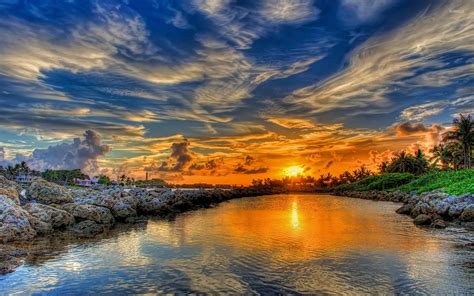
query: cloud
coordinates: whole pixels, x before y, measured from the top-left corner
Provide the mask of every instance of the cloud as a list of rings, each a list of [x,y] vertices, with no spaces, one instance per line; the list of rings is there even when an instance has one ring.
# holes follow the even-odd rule
[[[379,18],[381,13],[382,12],[397,2],[399,0],[341,0],[341,6],[339,15],[341,20],[345,22],[350,24],[355,25],[361,24],[373,21]]]
[[[315,20],[318,16],[321,11],[314,6],[313,0],[265,0],[261,2],[260,13],[265,19],[267,21],[274,23],[301,23]]]
[[[268,172],[269,168],[264,166],[257,166],[255,163],[255,158],[251,156],[247,155],[244,159],[244,161],[240,163],[238,163],[234,169],[234,173],[251,175],[249,174],[260,174]]]
[[[285,98],[285,102],[294,106],[305,107],[309,113],[320,113],[340,109],[357,109],[358,114],[369,113],[384,113],[390,110],[392,103],[389,97],[391,93],[404,91],[413,93],[414,89],[424,89],[428,87],[438,87],[437,83],[429,84],[425,81],[421,83],[413,78],[436,69],[449,68],[449,64],[443,60],[448,53],[474,52],[474,37],[470,29],[474,24],[474,11],[470,0],[450,1],[443,6],[432,6],[431,9],[419,15],[400,27],[381,35],[375,35],[353,51],[350,56],[347,67],[325,80],[297,90]],[[451,72],[445,72],[446,75],[452,75],[449,80],[456,81],[456,76]],[[461,9],[464,13],[452,13],[451,9]]]
[[[291,118],[270,118],[266,120],[282,127],[284,127],[290,129],[311,129],[317,127],[310,121],[305,119]]]
[[[334,161],[333,160],[329,160],[331,161],[328,161],[324,167],[326,169],[328,169],[333,165]]]
[[[182,172],[188,169],[191,165],[195,157],[193,153],[189,149],[190,143],[186,140],[179,143],[174,143],[170,146],[172,151],[168,160],[163,162],[157,169],[157,171],[172,172]]]
[[[444,111],[448,102],[444,100],[440,101],[431,102],[406,108],[401,113],[401,118],[404,120],[421,120],[428,117],[432,116],[437,115]]]
[[[87,130],[83,136],[85,138],[75,138],[72,143],[64,143],[50,146],[44,149],[38,148],[34,150],[31,155],[26,160],[31,167],[36,170],[55,169],[79,169],[88,174],[95,174],[99,171],[98,158],[107,154],[112,149],[107,145],[103,145],[101,142],[101,136],[97,133],[91,130]]]

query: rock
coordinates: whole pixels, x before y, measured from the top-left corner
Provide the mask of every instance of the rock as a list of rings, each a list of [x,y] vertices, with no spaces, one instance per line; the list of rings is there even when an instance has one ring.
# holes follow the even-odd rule
[[[80,205],[72,203],[66,204],[61,206],[62,209],[72,214],[77,221],[88,220],[94,221],[99,224],[114,224],[114,218],[111,213],[110,210],[104,207],[92,205]]]
[[[411,212],[413,208],[413,206],[409,204],[406,204],[404,205],[398,209],[397,208],[396,213],[406,215],[410,215]]]
[[[467,205],[468,204],[462,203],[458,203],[456,204],[452,204],[449,209],[448,214],[452,219],[455,219],[459,217],[462,213],[464,209]]]
[[[447,223],[444,220],[440,219],[435,219],[437,220],[434,220],[431,226],[435,228],[440,228],[438,229],[445,228],[447,227]]]
[[[26,194],[28,199],[37,201],[37,202],[45,204],[60,204],[69,203],[73,202],[72,193],[64,187],[54,183],[48,182],[43,179],[36,179],[27,189]]]
[[[430,225],[432,221],[431,217],[427,215],[423,214],[421,214],[417,216],[416,217],[413,222],[414,222],[415,225]]]
[[[432,212],[432,210],[428,203],[422,202],[418,202],[414,207],[411,213],[411,217],[416,217],[421,214],[427,214]]]
[[[441,200],[443,201],[440,201],[434,202],[432,207],[434,212],[435,213],[442,216],[448,216],[450,205],[448,202]]]
[[[75,224],[74,216],[69,213],[63,210],[51,206],[40,204],[34,203],[30,203],[26,205],[25,204],[24,209],[29,212],[33,219],[31,220],[33,228],[39,233],[46,233],[50,232],[54,229],[61,228]]]
[[[123,220],[128,217],[137,217],[137,211],[138,201],[136,197],[132,196],[127,192],[123,191],[120,189],[108,189],[110,190],[98,191],[94,191],[81,198],[77,198],[76,200],[78,203],[87,204],[105,207],[109,209],[114,217],[120,220]]]
[[[474,204],[473,204],[466,206],[463,210],[461,216],[460,214],[459,220],[463,221],[464,222],[474,222]]]
[[[18,206],[20,203],[19,196],[18,191],[19,193],[19,186],[16,182],[8,180],[8,179],[3,176],[0,175],[0,195],[3,195],[13,200]]]
[[[22,260],[16,257],[0,254],[0,275],[3,275],[12,272],[17,268],[23,264]]]
[[[84,237],[92,237],[105,231],[105,229],[104,225],[99,224],[94,221],[90,220],[84,220],[69,228],[70,231],[79,236]]]
[[[15,201],[8,197],[0,194],[0,241],[5,242],[19,240],[26,240],[31,239],[36,236],[36,232],[33,228],[30,223],[31,216],[28,212],[20,207]]]

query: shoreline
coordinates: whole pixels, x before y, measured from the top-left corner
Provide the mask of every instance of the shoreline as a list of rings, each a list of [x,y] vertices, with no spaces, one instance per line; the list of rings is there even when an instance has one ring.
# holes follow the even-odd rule
[[[2,227],[0,227],[0,274],[5,274],[13,271],[22,264],[24,258],[29,253],[23,249],[14,246],[35,239],[55,237],[93,238],[97,236],[105,235],[121,224],[143,225],[150,218],[172,219],[179,213],[210,207],[229,200],[238,198],[287,193],[283,190],[245,187],[228,190],[217,189],[213,190],[177,190],[158,188],[154,189],[114,187],[104,188],[68,188],[39,179],[26,188],[25,196],[19,195],[21,188],[18,184],[0,177],[0,220]]]
[[[420,226],[424,226],[442,229],[451,226],[458,226],[465,227],[470,230],[474,230],[474,194],[450,195],[438,190],[417,194],[398,191],[390,192],[373,190],[371,191],[352,191],[334,192],[333,195],[354,198],[364,199],[376,201],[387,201],[404,204],[395,211],[398,214],[411,216],[414,224]]]

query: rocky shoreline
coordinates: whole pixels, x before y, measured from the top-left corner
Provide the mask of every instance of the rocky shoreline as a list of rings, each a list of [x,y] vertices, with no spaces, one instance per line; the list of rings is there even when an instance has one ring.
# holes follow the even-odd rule
[[[346,191],[342,192],[336,192],[336,195],[341,196],[379,201],[387,201],[403,203],[404,205],[395,211],[399,214],[412,216],[414,224],[419,225],[430,226],[436,228],[444,228],[450,225],[457,225],[464,226],[470,229],[474,229],[474,194],[452,195],[439,191],[426,192],[421,194],[409,193],[398,191],[394,192],[376,191]]]
[[[182,212],[209,207],[227,200],[238,198],[282,193],[282,191],[276,190],[247,187],[236,188],[231,190],[173,190],[165,188],[153,189],[115,187],[94,189],[90,188],[68,188],[40,179],[35,180],[24,192],[23,196],[18,193],[23,190],[18,184],[0,176],[0,242],[3,246],[0,256],[0,273],[7,273],[13,271],[21,262],[20,258],[25,257],[25,252],[18,249],[5,247],[6,243],[28,241],[36,237],[52,236],[62,233],[79,238],[91,238],[109,231],[118,223],[125,223],[129,224],[142,223],[150,216],[155,216],[169,219]]]

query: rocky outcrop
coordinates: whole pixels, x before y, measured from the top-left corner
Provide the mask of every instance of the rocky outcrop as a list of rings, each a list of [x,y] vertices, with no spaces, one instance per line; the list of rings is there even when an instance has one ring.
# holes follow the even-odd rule
[[[375,200],[382,200],[405,203],[396,212],[400,214],[409,215],[416,220],[413,222],[418,225],[430,225],[436,228],[443,228],[447,226],[447,222],[454,223],[470,223],[474,222],[474,194],[452,195],[439,191],[426,192],[418,195],[401,192],[390,192],[369,191],[365,192],[343,192],[338,195]]]
[[[61,206],[61,209],[71,214],[78,221],[82,221],[86,220],[93,221],[99,224],[103,224],[110,225],[114,224],[115,221],[109,209],[101,206],[90,205],[69,203]]]
[[[36,231],[33,228],[30,223],[31,217],[29,213],[25,210],[20,207],[15,201],[8,197],[0,194],[0,241],[5,242],[19,240],[25,240],[32,239],[36,235]]]
[[[97,222],[90,220],[84,220],[69,228],[69,232],[70,231],[80,237],[92,237],[103,232],[108,228],[106,225],[97,223]]]
[[[19,195],[19,191],[20,187],[19,186],[16,182],[8,180],[8,179],[3,176],[0,176],[0,195],[6,196],[7,197],[13,200],[16,204],[20,205]]]
[[[39,202],[39,203],[51,205],[52,204],[60,204],[69,203],[73,202],[72,193],[66,188],[57,184],[49,182],[43,179],[38,178],[28,187],[26,191],[26,195],[29,200]]]
[[[31,216],[30,222],[35,230],[40,234],[50,233],[55,229],[65,228],[66,227],[74,224],[75,222],[74,216],[66,211],[51,206],[35,203],[30,203],[24,206],[24,208]]]

